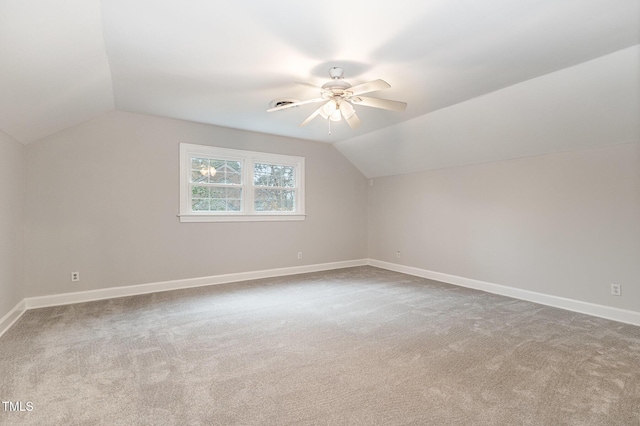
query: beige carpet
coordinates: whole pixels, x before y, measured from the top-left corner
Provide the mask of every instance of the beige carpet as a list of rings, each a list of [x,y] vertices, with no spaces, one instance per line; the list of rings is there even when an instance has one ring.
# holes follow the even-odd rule
[[[341,270],[155,294],[28,311],[0,340],[0,400],[33,402],[32,412],[0,412],[1,424],[110,425],[224,425],[228,424],[295,425],[319,424],[378,425],[640,425],[640,328],[369,267]]]

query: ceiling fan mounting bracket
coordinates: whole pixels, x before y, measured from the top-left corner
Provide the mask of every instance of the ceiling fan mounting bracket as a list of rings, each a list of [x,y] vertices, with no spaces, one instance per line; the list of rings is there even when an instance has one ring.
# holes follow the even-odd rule
[[[329,70],[329,74],[331,78],[335,80],[340,79],[342,79],[344,76],[344,72],[343,68],[339,67],[333,67]]]

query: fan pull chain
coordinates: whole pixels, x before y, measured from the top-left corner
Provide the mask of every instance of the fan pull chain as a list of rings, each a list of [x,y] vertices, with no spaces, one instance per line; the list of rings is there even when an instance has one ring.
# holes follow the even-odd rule
[[[329,118],[328,123],[329,123],[328,126],[328,135],[331,135],[331,121]]]

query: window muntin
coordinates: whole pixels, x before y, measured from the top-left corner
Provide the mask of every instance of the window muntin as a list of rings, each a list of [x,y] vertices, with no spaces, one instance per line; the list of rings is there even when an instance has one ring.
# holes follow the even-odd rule
[[[180,217],[183,222],[266,220],[304,220],[304,158],[291,156],[230,149],[188,144],[181,144],[181,166]]]

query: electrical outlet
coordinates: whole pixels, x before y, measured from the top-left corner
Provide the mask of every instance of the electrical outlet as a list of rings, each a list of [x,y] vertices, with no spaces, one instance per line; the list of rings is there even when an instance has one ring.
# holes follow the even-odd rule
[[[615,296],[621,296],[621,285],[619,284],[611,284],[611,294]]]
[[[80,279],[79,272],[75,271],[77,272],[71,272],[71,281],[74,282],[80,281]]]
[[[300,259],[304,258],[303,257],[303,252],[298,252],[297,258]]]
[[[396,251],[396,258],[400,258],[401,256],[400,251]]]

